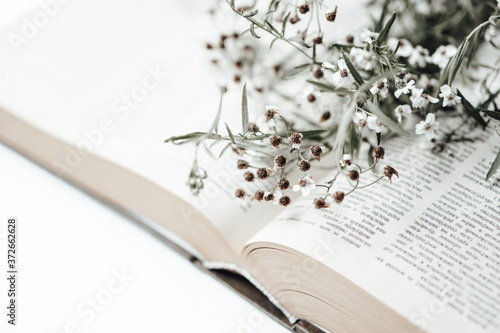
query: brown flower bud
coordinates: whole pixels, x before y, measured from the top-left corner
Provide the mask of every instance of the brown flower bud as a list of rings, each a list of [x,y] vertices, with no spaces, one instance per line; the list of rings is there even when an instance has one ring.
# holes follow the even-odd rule
[[[310,152],[313,157],[317,160],[320,161],[322,156],[323,152],[322,148],[318,145],[314,145],[310,148]]]
[[[330,22],[334,22],[336,18],[337,14],[338,6],[336,6],[334,10],[325,14],[326,20]]]
[[[269,194],[265,196],[264,195],[264,200],[267,201],[273,201],[274,199],[274,195],[271,193]]]
[[[253,200],[262,201],[264,197],[264,191],[260,190],[258,190],[258,192],[257,190],[251,200]]]
[[[279,204],[286,207],[287,206],[291,203],[291,201],[290,197],[286,196],[282,196],[279,201]]]
[[[241,76],[237,74],[235,76],[234,74],[234,79],[235,83],[240,83],[241,81]]]
[[[336,192],[332,195],[334,200],[336,203],[340,203],[344,200],[345,194],[345,193],[341,191],[338,191]]]
[[[286,164],[287,160],[286,159],[283,155],[279,155],[275,157],[274,161],[276,168],[283,168]]]
[[[266,114],[265,112],[266,119],[267,121],[272,119],[278,114],[279,114],[278,110],[272,107],[267,107]]]
[[[322,115],[320,119],[320,122],[324,122],[328,120],[329,118],[330,120],[331,114],[329,111],[325,111]]]
[[[322,70],[319,67],[317,70],[313,72],[313,74],[314,78],[318,79],[318,80],[322,78],[323,78],[324,74]]]
[[[293,146],[294,145],[299,145],[303,142],[301,140],[303,136],[301,133],[292,133],[294,134],[290,135],[289,139]]]
[[[354,42],[354,36],[352,35],[347,35],[346,38],[346,42],[349,44],[353,44]]]
[[[239,60],[234,63],[234,64],[237,69],[242,69],[243,67],[243,62],[240,60]]]
[[[260,179],[265,179],[269,177],[270,175],[270,170],[266,168],[259,168],[257,171],[257,177]]]
[[[210,50],[213,49],[213,45],[209,43],[206,44],[206,49]]]
[[[322,44],[323,40],[323,36],[321,35],[317,35],[319,36],[314,37],[312,40],[313,43],[317,45],[320,44]]]
[[[237,163],[237,168],[241,170],[242,169],[247,169],[249,165],[247,161],[243,160],[238,160]]]
[[[290,18],[289,21],[291,24],[295,24],[300,21],[300,18],[298,16],[294,16]]]
[[[271,145],[277,148],[279,148],[279,145],[282,144],[283,140],[282,139],[279,135],[274,135],[270,137],[270,141]]]
[[[310,162],[306,160],[301,160],[299,163],[299,167],[301,171],[306,172],[311,168]]]
[[[330,206],[329,204],[324,198],[320,197],[318,199],[317,197],[314,201],[315,208],[319,209],[328,208]]]
[[[231,148],[233,152],[241,156],[243,156],[245,152],[245,148],[240,147],[236,145],[233,145]]]
[[[275,75],[279,75],[281,71],[281,65],[277,64],[273,66],[273,70],[275,74]]]
[[[303,4],[298,7],[300,13],[303,14],[307,14],[305,13],[309,12],[310,8],[308,4],[306,3]]]
[[[380,147],[375,147],[372,152],[372,156],[373,156],[375,162],[379,161],[379,159],[383,159],[385,154],[385,150],[384,148],[379,146]]]
[[[244,178],[247,182],[251,182],[253,181],[255,177],[253,173],[249,171],[248,171],[244,173]]]
[[[244,198],[245,196],[245,191],[242,189],[237,189],[235,193],[235,196],[238,198]]]
[[[260,130],[256,123],[250,122],[248,125],[248,130],[255,133],[260,132]]]
[[[307,97],[308,102],[310,103],[314,103],[316,100],[316,98],[314,94],[310,93]]]
[[[356,170],[350,170],[348,174],[348,178],[353,181],[358,181],[360,176],[359,172]]]
[[[398,173],[395,169],[390,166],[386,166],[383,170],[383,172],[384,176],[388,177],[389,180],[392,185],[392,176],[396,175],[399,179],[399,175]]]
[[[290,182],[285,178],[280,178],[277,183],[278,186],[281,190],[285,190],[289,188],[290,184]]]

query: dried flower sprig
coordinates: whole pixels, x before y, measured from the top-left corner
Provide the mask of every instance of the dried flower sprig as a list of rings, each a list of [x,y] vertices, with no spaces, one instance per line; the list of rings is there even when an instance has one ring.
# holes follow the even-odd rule
[[[388,140],[395,135],[410,136],[407,118],[418,118],[414,130],[436,151],[448,143],[467,139],[459,128],[474,122],[484,128],[489,124],[485,117],[500,121],[500,113],[497,103],[500,90],[491,85],[500,74],[500,65],[481,64],[477,51],[483,39],[490,44],[500,61],[500,51],[495,36],[495,24],[500,17],[498,8],[493,1],[470,0],[475,5],[468,9],[460,2],[457,11],[445,12],[452,0],[425,1],[417,8],[414,1],[406,0],[398,1],[400,8],[393,8],[395,1],[375,0],[370,5],[382,8],[382,13],[371,29],[365,29],[359,34],[349,34],[342,40],[334,40],[321,26],[335,23],[341,12],[337,7],[325,10],[323,0],[310,0],[299,3],[288,1],[268,1],[261,15],[255,3],[238,7],[233,0],[228,0],[228,10],[250,26],[242,33],[221,35],[216,43],[210,43],[209,52],[220,52],[237,72],[229,78],[235,84],[244,84],[242,98],[242,125],[240,133],[233,132],[226,124],[227,135],[218,134],[220,110],[209,132],[196,132],[166,139],[177,144],[192,142],[198,146],[207,141],[224,144],[220,156],[230,149],[238,153],[237,168],[242,170],[241,180],[258,184],[265,180],[275,185],[249,194],[236,191],[237,198],[287,205],[292,201],[285,191],[295,191],[307,195],[316,189],[326,188],[325,195],[314,200],[315,208],[328,208],[331,202],[340,203],[354,191],[373,185],[385,178],[390,182],[400,176],[394,168],[386,166],[378,177],[365,173],[375,169],[385,155],[385,149],[380,146],[382,138]],[[457,76],[463,81],[478,81],[483,93],[478,106],[474,107],[453,82]],[[329,170],[336,175],[324,184],[316,184],[312,176],[330,153],[341,161]],[[256,115],[249,112],[248,101],[255,93],[263,101],[271,100],[279,106],[256,107]],[[205,176],[195,160],[189,183],[199,190]],[[396,11],[403,16],[405,25],[425,25],[420,29],[398,35],[392,34],[393,25],[405,32],[405,27],[398,23]],[[478,80],[465,71],[468,67],[489,68],[488,74]],[[363,169],[358,155],[363,142],[368,144],[368,167]],[[500,166],[500,151],[486,178],[490,178]],[[463,118],[458,128],[448,129],[447,119]],[[342,190],[336,185],[342,178],[352,187]],[[261,46],[264,34],[271,37],[268,48]],[[291,46],[287,51],[281,48],[276,52],[279,43]],[[231,60],[231,54],[244,55]],[[302,177],[293,176],[294,172],[302,173]]]

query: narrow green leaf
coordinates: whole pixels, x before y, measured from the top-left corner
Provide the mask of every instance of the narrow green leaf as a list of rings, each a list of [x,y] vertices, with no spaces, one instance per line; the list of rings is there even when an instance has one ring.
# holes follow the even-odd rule
[[[250,30],[251,35],[255,38],[259,39],[261,37],[257,35],[255,31],[255,27],[254,23],[251,23],[249,30]]]
[[[270,44],[270,48],[271,50],[275,42],[279,40],[281,38],[277,37],[273,39]]]
[[[478,110],[472,106],[468,100],[463,96],[461,92],[457,89],[457,95],[461,97],[462,101],[462,103],[466,112],[479,124],[483,127],[483,130],[485,128],[487,124],[483,118],[481,116]]]
[[[219,155],[219,158],[223,156],[223,155],[232,145],[232,143],[228,143],[222,150]]]
[[[226,128],[231,141],[233,144],[237,144],[236,143],[235,139],[228,125],[227,124],[226,122],[225,124]]]
[[[368,100],[365,104],[370,112],[377,116],[382,123],[393,132],[406,137],[410,137],[411,135],[404,130],[404,129],[400,127],[398,123],[397,123],[389,117],[377,106]]]
[[[364,82],[363,78],[361,76],[350,60],[348,56],[344,53],[346,52],[342,52],[343,56],[344,59],[348,67],[356,82],[360,85],[362,85]]]
[[[396,14],[397,13],[393,12],[390,19],[389,20],[381,31],[380,30],[379,37],[377,38],[377,42],[379,46],[380,45],[386,41],[388,37],[389,32],[396,18]]]
[[[374,164],[375,163],[374,159],[373,154],[372,154],[375,147],[372,145],[370,145],[370,147],[367,153],[368,165],[370,166]],[[375,172],[374,168],[372,168],[372,171]],[[381,133],[376,133],[379,134]]]
[[[208,139],[219,139],[222,137],[219,135],[210,133],[202,132],[194,132],[179,136],[173,136],[169,138],[168,138],[163,142],[167,143],[182,144],[193,141],[196,141],[203,137],[207,138]]]
[[[463,42],[460,45],[458,49],[456,54],[450,59],[444,71],[440,81],[440,85],[448,84],[450,86],[452,85],[453,81],[461,66],[470,42],[468,38],[465,38]]]
[[[336,93],[342,96],[346,96],[346,95],[350,96],[354,94],[353,93],[352,91],[346,89],[338,88],[328,83],[324,83],[311,80],[305,80],[309,83],[313,85],[321,91],[331,92]]]
[[[265,20],[265,23],[268,24],[266,25],[270,27],[272,31],[276,33],[278,35],[280,35],[280,32],[267,20]]]
[[[486,179],[486,181],[488,181],[498,169],[500,166],[500,151],[499,151],[487,174]]]
[[[241,105],[242,121],[242,132],[244,136],[247,134],[249,122],[248,107],[248,100],[247,96],[246,83],[245,83],[243,88]]]
[[[289,18],[291,14],[291,12],[289,12],[285,17],[283,21],[282,27],[281,30],[281,35],[285,35],[286,27],[289,20]]]
[[[253,11],[252,11],[249,13],[243,15],[243,17],[249,18],[254,16],[258,14],[258,10],[257,9]]]
[[[287,39],[289,40],[289,41],[297,43],[302,46],[307,48],[311,48],[311,46],[304,42],[304,40],[298,36],[293,36]]]
[[[500,110],[489,110],[482,108],[478,107],[478,110],[485,113],[487,115],[492,118],[497,119],[495,120],[500,120]]]
[[[480,41],[480,34],[482,29],[479,29],[474,35],[473,41],[472,42],[472,46],[469,53],[466,65],[466,66],[468,69],[470,65],[473,59],[474,59],[479,47]]]

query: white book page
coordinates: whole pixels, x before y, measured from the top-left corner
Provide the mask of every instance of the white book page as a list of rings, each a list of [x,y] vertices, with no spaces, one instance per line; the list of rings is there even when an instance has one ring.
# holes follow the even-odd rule
[[[426,331],[434,333],[457,332],[498,332],[500,325],[500,181],[498,175],[487,183],[483,179],[500,146],[497,135],[490,129],[488,141],[484,132],[478,131],[476,141],[450,144],[447,150],[437,155],[418,148],[415,139],[399,139],[386,143],[386,161],[398,170],[400,178],[391,185],[385,180],[377,185],[360,190],[345,198],[341,205],[334,204],[328,210],[318,210],[312,207],[313,196],[306,197],[284,212],[250,240],[249,244],[261,242],[273,242],[293,248],[320,261],[346,277],[406,317]],[[289,272],[299,274],[304,267]]]

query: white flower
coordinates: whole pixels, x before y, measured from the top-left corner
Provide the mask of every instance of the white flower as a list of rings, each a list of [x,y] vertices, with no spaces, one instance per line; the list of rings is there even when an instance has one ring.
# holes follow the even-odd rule
[[[422,68],[426,67],[427,63],[432,59],[429,56],[429,51],[418,44],[414,49],[410,56],[408,60],[408,62],[411,66],[415,66],[417,65]]]
[[[435,131],[439,129],[439,122],[435,122],[435,116],[432,112],[426,115],[426,120],[421,122],[416,125],[415,130],[416,134],[419,135],[425,134],[428,140],[434,139]]]
[[[485,32],[484,38],[486,42],[491,42],[496,35],[495,25],[489,25]]]
[[[376,117],[374,116],[368,116],[367,124],[369,129],[375,130],[378,133],[380,133],[384,127],[383,123]]]
[[[363,42],[370,43],[373,41],[371,40],[377,39],[379,35],[379,33],[377,33],[373,32],[366,28],[361,32],[360,37]]]
[[[339,70],[339,71],[334,73],[333,76],[333,80],[335,85],[339,87],[344,87],[350,89],[355,80],[350,72],[344,59],[341,58],[338,62]]]
[[[342,159],[340,161],[340,166],[343,167],[351,165],[351,155],[349,154],[343,154]]]
[[[415,108],[425,108],[428,104],[430,102],[434,104],[440,101],[436,98],[431,96],[426,93],[423,93],[423,89],[413,89],[411,98],[410,99],[412,102],[412,106]]]
[[[323,62],[322,64],[322,68],[324,69],[328,69],[333,71],[335,70],[335,66],[332,64],[328,62]]]
[[[395,93],[395,97],[398,98],[403,94],[409,94],[410,90],[413,90],[415,87],[415,81],[413,80],[411,80],[405,84],[406,85],[401,88],[396,90]]]
[[[358,125],[360,129],[366,127],[367,123],[367,117],[366,113],[362,111],[357,111],[353,116],[353,122]]]
[[[431,58],[432,62],[433,63],[437,65],[441,68],[445,68],[449,60],[456,54],[457,50],[456,46],[449,44],[450,45],[443,46],[443,45],[438,47],[438,48],[434,53]]]
[[[456,95],[451,91],[451,87],[448,85],[443,85],[440,89],[441,93],[438,96],[443,98],[443,107],[445,107],[449,105],[456,105],[457,103],[461,103],[461,97],[460,97]]]
[[[355,65],[364,70],[371,70],[373,67],[373,62],[374,58],[371,52],[366,51],[366,50],[355,47],[353,47],[350,52],[349,56],[351,60]]]
[[[396,56],[401,57],[408,57],[412,54],[413,50],[413,47],[411,43],[406,39],[400,39],[400,40],[393,38],[391,38],[388,43],[395,50],[399,42],[399,46],[396,53]]]
[[[316,184],[315,183],[310,176],[306,176],[299,179],[299,184],[293,186],[293,192],[297,192],[301,191],[303,196],[307,196],[316,188]]]
[[[406,104],[404,105],[399,105],[394,111],[396,115],[398,118],[398,122],[401,123],[402,118],[403,114],[405,116],[412,113],[412,109],[411,109],[410,105]]]
[[[389,91],[388,89],[387,78],[383,78],[383,79],[376,82],[372,88],[370,88],[370,92],[374,95],[376,95],[378,93],[383,97],[385,98],[387,95]]]

